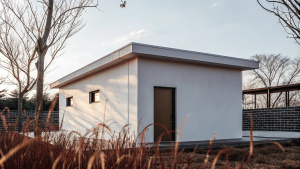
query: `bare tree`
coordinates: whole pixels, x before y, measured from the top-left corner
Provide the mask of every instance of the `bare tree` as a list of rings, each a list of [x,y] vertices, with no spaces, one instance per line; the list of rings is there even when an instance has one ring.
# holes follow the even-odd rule
[[[4,89],[0,91],[0,99],[5,97],[6,96],[5,92],[6,94],[6,90]]]
[[[21,129],[22,98],[24,94],[31,90],[36,83],[37,90],[36,113],[37,111],[36,125],[37,127],[39,113],[42,109],[43,88],[44,74],[45,71],[64,48],[67,40],[80,30],[84,25],[82,21],[82,15],[86,7],[97,7],[97,3],[94,3],[93,0],[47,0],[33,2],[32,0],[0,0],[1,6],[2,7],[0,19],[1,23],[0,37],[1,43],[1,54],[5,56],[4,63],[2,67],[8,71],[14,78],[19,88],[19,111],[18,115],[19,121],[18,128]],[[36,78],[32,77],[31,72],[35,69],[37,70],[37,74]],[[45,64],[46,54],[48,58],[48,62]],[[36,68],[32,66],[35,63]]]
[[[36,58],[35,51],[30,47],[35,45],[34,44],[24,30],[20,30],[21,25],[19,24],[18,19],[13,16],[3,4],[6,2],[0,1],[3,8],[0,12],[0,52],[1,56],[0,61],[0,66],[5,70],[11,75],[7,77],[6,82],[17,86],[18,100],[18,130],[21,131],[22,129],[22,116],[23,102],[22,102],[24,95],[30,91],[34,86],[36,81],[34,75],[32,75],[32,71],[34,71],[34,61]]]
[[[5,36],[6,30],[10,30],[14,32],[14,37],[18,37],[19,41],[16,45],[13,38],[9,38],[9,40],[4,39],[8,47],[4,49],[5,53],[13,53],[12,62],[16,62],[14,58],[19,57],[19,53],[25,53],[28,59],[23,59],[22,63],[26,63],[30,60],[30,64],[27,63],[28,71],[24,71],[24,69],[17,65],[16,75],[18,78],[18,74],[21,70],[30,77],[30,72],[32,69],[31,63],[35,60],[36,69],[37,71],[36,78],[30,78],[28,89],[32,89],[32,86],[36,83],[36,131],[37,131],[39,113],[43,109],[42,105],[44,77],[44,73],[58,55],[59,56],[61,51],[65,48],[67,40],[83,28],[84,26],[82,15],[86,8],[94,7],[95,9],[98,5],[98,1],[92,0],[43,0],[39,1],[27,0],[0,0],[2,7],[1,15],[4,15],[2,22],[5,26],[5,31],[3,31]],[[125,7],[126,1],[121,1],[121,7]],[[18,48],[17,52],[11,52],[11,48]],[[23,82],[19,82],[19,86],[22,86]],[[23,46],[24,50],[18,49]],[[12,47],[8,45],[14,44]]]
[[[2,89],[1,91],[0,89],[0,99],[6,96],[6,94],[5,94],[7,90],[6,89]],[[4,83],[5,79],[4,78],[0,78],[0,85]]]
[[[38,38],[36,40],[36,48],[38,57],[37,66],[37,73],[36,106],[37,118],[36,123],[38,123],[38,119],[40,111],[42,110],[43,90],[45,57],[49,49],[51,50],[50,55],[53,60],[57,55],[65,46],[66,40],[67,40],[85,26],[82,22],[82,14],[85,8],[90,7],[97,7],[97,4],[93,4],[93,0],[79,0],[77,1],[73,0],[67,1],[63,0],[59,0],[54,2],[54,0],[50,0],[47,2],[44,1],[44,11],[42,14],[44,20],[38,24],[41,28],[37,29],[38,34]],[[37,15],[35,11],[33,16]],[[33,6],[30,3],[29,6]]]
[[[0,77],[0,85],[4,83],[5,82],[5,78],[4,77]],[[1,63],[1,62],[0,61],[0,63]]]
[[[267,11],[274,14],[274,15],[278,17],[280,23],[288,34],[288,38],[293,38],[297,44],[298,43],[300,46],[300,1],[298,0],[257,0],[257,1],[262,8]]]
[[[265,87],[269,87],[282,85],[286,85],[295,83],[299,83],[300,79],[300,57],[295,58],[293,59],[283,56],[280,54],[272,54],[270,55],[256,55],[251,57],[251,58],[260,62],[260,67],[261,68],[248,71],[248,73],[252,78],[248,86],[255,86],[255,88]],[[273,104],[272,102],[272,107],[278,106],[279,103],[280,105],[280,101],[282,94],[283,93],[278,93],[280,94],[273,94],[272,96]],[[292,94],[290,98],[291,99],[296,96],[296,94]],[[263,97],[259,98],[264,100],[267,98]]]

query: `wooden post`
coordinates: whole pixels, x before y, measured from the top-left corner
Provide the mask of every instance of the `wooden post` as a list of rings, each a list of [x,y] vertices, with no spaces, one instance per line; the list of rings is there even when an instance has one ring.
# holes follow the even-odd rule
[[[288,92],[286,90],[285,95],[285,106],[288,107]]]
[[[271,99],[270,95],[270,91],[268,87],[267,96],[267,108],[270,108],[270,97]]]
[[[290,100],[289,92],[288,90],[287,93],[287,107],[291,106],[290,105],[290,101],[289,98]]]
[[[257,108],[256,103],[256,93],[254,96],[254,109],[256,109]]]

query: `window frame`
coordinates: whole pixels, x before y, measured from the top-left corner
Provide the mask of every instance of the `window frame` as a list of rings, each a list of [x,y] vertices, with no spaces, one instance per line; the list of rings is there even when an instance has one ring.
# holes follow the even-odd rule
[[[100,90],[96,90],[89,92],[89,104],[96,103],[100,102]],[[95,94],[98,93],[99,97],[98,101],[96,101],[96,99]]]
[[[66,107],[72,107],[74,105],[73,100],[73,96],[69,97],[67,97],[66,100]]]

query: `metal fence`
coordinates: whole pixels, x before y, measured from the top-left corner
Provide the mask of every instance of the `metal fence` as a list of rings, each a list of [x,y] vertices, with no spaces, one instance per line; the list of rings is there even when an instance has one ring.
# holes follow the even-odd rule
[[[59,127],[59,112],[57,111],[52,111],[51,114],[47,111],[43,111],[39,116],[39,128],[43,129],[44,130],[58,131]],[[0,115],[1,115],[0,124],[0,131],[7,131],[5,130],[12,131],[16,131],[18,130],[17,125],[18,115],[18,111],[16,110],[9,110],[11,111],[4,110]],[[32,131],[34,131],[35,126],[35,122],[36,112],[33,110],[27,110],[22,113],[23,130],[31,132]],[[47,119],[48,119],[48,123],[46,123]],[[49,119],[48,118],[50,115]]]

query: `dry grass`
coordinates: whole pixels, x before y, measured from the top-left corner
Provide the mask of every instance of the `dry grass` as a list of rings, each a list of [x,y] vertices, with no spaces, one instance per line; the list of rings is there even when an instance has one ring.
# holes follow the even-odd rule
[[[222,153],[219,157],[216,163],[216,168],[268,168],[300,168],[300,145],[295,143],[300,141],[300,139],[296,139],[292,142],[283,143],[282,146],[286,149],[283,152],[280,147],[275,144],[263,144],[254,146],[253,153],[250,162],[246,162],[249,155],[249,147],[232,148],[222,149],[215,149],[210,151],[210,156],[207,164],[207,168],[211,168],[215,158],[221,153]],[[194,155],[192,162],[188,164],[190,154],[194,154],[191,152],[186,152],[182,154],[181,162],[180,167],[189,165],[189,168],[203,168],[203,163],[201,162],[205,160],[207,150],[202,149],[198,149]]]
[[[0,133],[0,166],[3,168],[30,168],[34,169],[49,168],[75,168],[79,169],[104,168],[118,168],[122,169],[141,168],[300,168],[300,139],[294,141],[283,145],[276,142],[272,142],[264,145],[254,146],[251,141],[249,147],[239,148],[212,149],[213,137],[207,149],[198,149],[196,146],[193,152],[186,152],[183,150],[178,150],[178,144],[176,144],[168,150],[160,150],[157,145],[160,143],[160,138],[152,148],[143,142],[145,133],[150,125],[147,126],[139,136],[135,137],[129,133],[128,125],[124,126],[120,133],[115,133],[111,131],[107,125],[101,123],[88,133],[83,136],[76,132],[72,132],[68,133],[64,132],[45,132],[42,136],[31,138],[26,135],[8,131]],[[99,139],[104,131],[111,136],[109,140]]]

